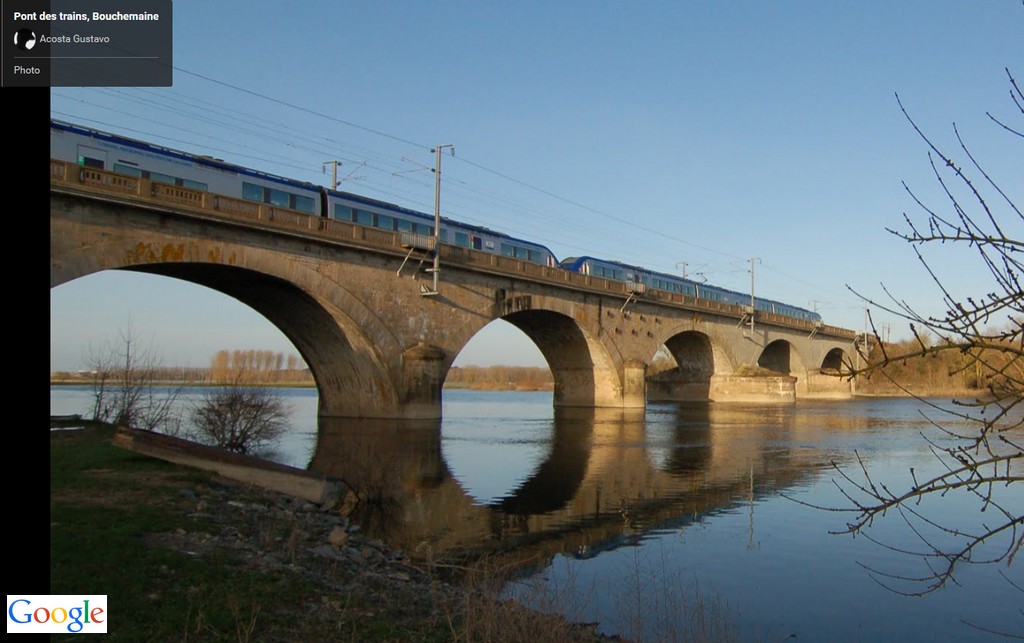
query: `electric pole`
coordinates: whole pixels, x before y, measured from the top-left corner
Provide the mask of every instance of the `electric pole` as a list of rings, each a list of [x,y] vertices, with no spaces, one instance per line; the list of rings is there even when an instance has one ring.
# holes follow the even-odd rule
[[[333,160],[322,163],[324,173],[326,173],[326,169],[328,165],[332,165],[332,172],[331,189],[336,189],[340,183],[337,178],[338,167],[343,163],[337,160]]]
[[[751,285],[750,310],[750,330],[753,335],[755,322],[754,318],[755,304],[755,262],[761,262],[760,258],[754,257],[749,259],[750,263]]]
[[[433,151],[435,154],[435,201],[434,205],[435,217],[433,271],[433,291],[428,294],[438,295],[440,264],[440,229],[441,225],[440,202],[441,158],[441,151],[445,148],[449,148],[454,158],[454,145],[450,144],[436,146]]]

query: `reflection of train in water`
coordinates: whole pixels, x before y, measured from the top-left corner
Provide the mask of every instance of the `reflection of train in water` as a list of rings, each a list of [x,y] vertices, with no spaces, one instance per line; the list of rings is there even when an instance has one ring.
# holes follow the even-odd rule
[[[434,216],[384,202],[223,162],[208,156],[196,155],[51,119],[50,158],[185,188],[228,196],[389,231],[410,233],[426,237],[434,235]],[[481,227],[443,218],[439,236],[442,243],[515,258],[534,263],[637,285],[637,289],[651,289],[745,307],[751,299],[748,295],[637,267],[587,256],[568,258],[560,263],[545,246]],[[765,312],[820,323],[820,315],[801,308],[766,299],[756,299],[756,308]]]

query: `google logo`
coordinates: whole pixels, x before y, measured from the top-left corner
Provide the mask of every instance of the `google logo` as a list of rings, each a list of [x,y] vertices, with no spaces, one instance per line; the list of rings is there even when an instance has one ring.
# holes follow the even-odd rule
[[[58,633],[62,632],[79,633],[85,631],[89,633],[107,633],[107,595],[7,595],[8,611],[7,633]]]

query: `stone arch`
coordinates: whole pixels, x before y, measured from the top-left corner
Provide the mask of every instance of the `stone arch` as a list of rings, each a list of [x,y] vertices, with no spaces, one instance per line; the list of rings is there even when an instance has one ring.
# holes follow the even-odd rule
[[[798,396],[806,395],[807,389],[808,373],[804,361],[796,347],[789,340],[778,339],[769,343],[760,354],[757,361],[758,366],[784,375],[788,375],[796,378],[795,391]]]
[[[849,375],[852,363],[849,353],[843,346],[833,346],[824,353],[818,368],[808,372],[807,377],[807,386],[804,392],[807,397],[831,399],[847,399],[852,397],[854,384],[852,379]]]
[[[538,347],[551,369],[554,382],[554,406],[559,407],[621,407],[623,402],[623,387],[614,361],[600,341],[588,332],[572,317],[550,310],[532,309],[510,313],[502,318],[526,334]]]
[[[676,368],[652,376],[648,381],[648,398],[653,401],[665,400],[684,401],[708,401],[712,377],[717,374],[728,373],[733,370],[728,358],[722,348],[714,343],[709,335],[695,330],[686,330],[670,337],[664,345],[676,362]]]
[[[757,366],[770,370],[783,375],[792,375],[794,370],[793,365],[794,359],[799,362],[799,358],[792,344],[788,340],[779,339],[771,342],[765,347],[759,356],[757,362]]]
[[[393,417],[400,415],[398,386],[363,324],[358,324],[352,310],[343,310],[345,297],[321,291],[315,295],[298,284],[309,283],[308,278],[284,280],[278,277],[252,269],[212,264],[179,263],[147,265],[131,268],[138,271],[178,278],[211,288],[241,301],[267,318],[295,345],[313,374],[319,392],[319,415],[331,417]]]
[[[311,370],[319,391],[319,415],[347,417],[393,417],[400,413],[398,388],[386,364],[375,348],[375,343],[355,321],[349,311],[342,310],[336,303],[344,298],[315,295],[297,283],[310,283],[312,275],[305,275],[306,279],[285,279],[256,269],[212,263],[155,262],[125,266],[120,269],[179,279],[210,288],[244,303],[262,315],[292,342]]]
[[[849,357],[842,348],[836,347],[828,351],[824,357],[820,366],[821,371],[834,371],[838,372],[843,370],[844,365],[850,364]]]

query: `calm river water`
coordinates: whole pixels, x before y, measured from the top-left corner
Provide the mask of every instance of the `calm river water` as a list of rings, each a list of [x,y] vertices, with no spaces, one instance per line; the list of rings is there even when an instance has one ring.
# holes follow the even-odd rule
[[[1004,640],[990,631],[1024,637],[1024,563],[961,565],[953,583],[923,596],[900,595],[920,591],[923,584],[884,576],[919,577],[929,574],[921,537],[946,545],[952,537],[893,511],[860,536],[836,535],[854,515],[810,507],[850,507],[843,491],[854,490],[830,464],[834,462],[855,480],[863,480],[858,453],[873,481],[897,491],[910,485],[912,468],[919,480],[943,470],[925,438],[949,444],[928,418],[953,428],[966,428],[917,400],[861,399],[844,402],[802,402],[793,407],[652,404],[640,413],[553,410],[551,393],[444,391],[444,421],[397,426],[392,422],[317,421],[314,389],[284,389],[294,428],[267,458],[336,475],[358,487],[378,508],[359,517],[365,529],[417,559],[439,560],[459,550],[488,550],[498,564],[516,564],[523,574],[508,592],[542,609],[560,610],[575,620],[599,623],[602,631],[644,641],[687,640],[686,618],[700,617],[709,641],[721,638],[723,629],[739,641],[955,641]],[[914,509],[939,524],[968,530],[997,517],[981,512],[978,500],[966,494],[928,500]],[[90,395],[85,387],[51,387],[51,414],[87,413]],[[1024,514],[1024,493],[1014,487],[995,490],[1014,515]],[[981,553],[994,555],[1010,546],[1006,537]],[[180,400],[184,407],[202,393],[187,389]]]

